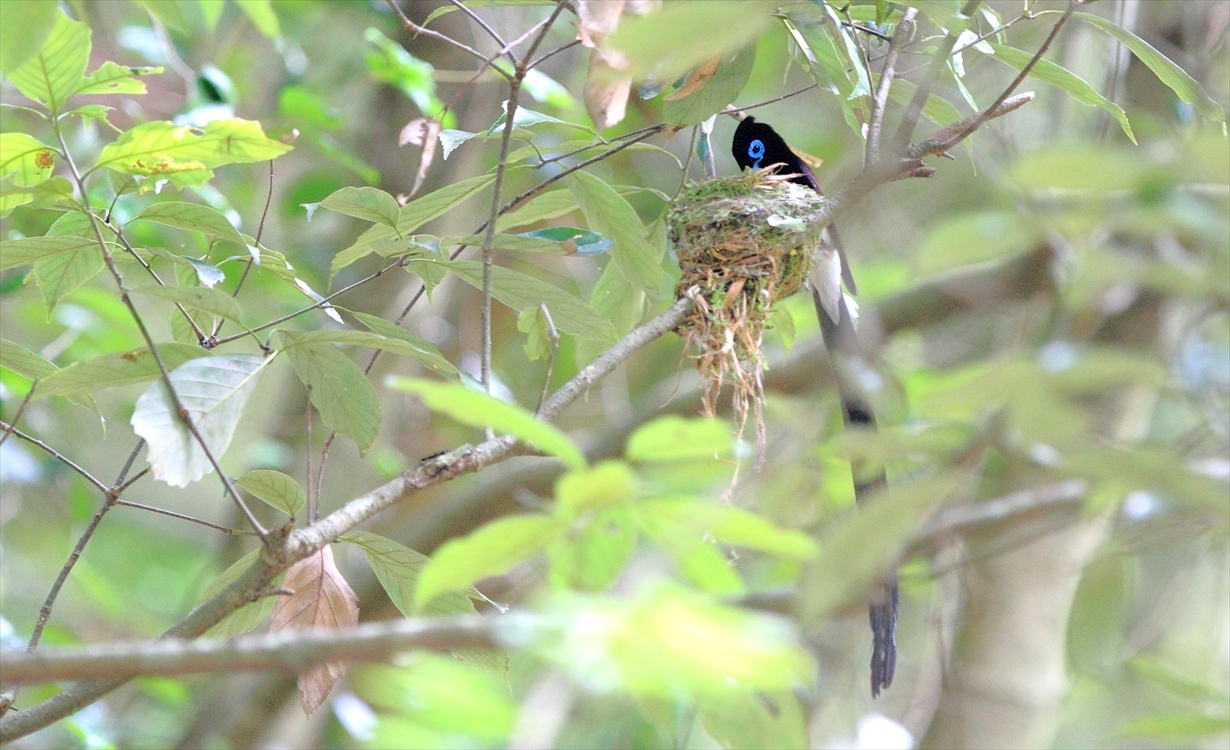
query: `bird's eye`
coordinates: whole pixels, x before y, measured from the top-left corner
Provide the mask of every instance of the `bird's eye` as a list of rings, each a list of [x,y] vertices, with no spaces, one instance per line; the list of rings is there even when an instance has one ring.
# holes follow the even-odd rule
[[[761,140],[758,139],[751,141],[748,147],[748,154],[750,158],[754,160],[753,167],[755,168],[759,168],[759,162],[765,153],[765,146]]]

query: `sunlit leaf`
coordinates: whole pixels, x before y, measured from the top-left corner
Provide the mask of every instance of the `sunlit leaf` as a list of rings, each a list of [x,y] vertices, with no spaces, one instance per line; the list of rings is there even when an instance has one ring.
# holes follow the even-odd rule
[[[392,376],[385,381],[387,387],[415,394],[432,410],[443,413],[460,422],[475,427],[486,428],[512,435],[549,455],[555,456],[571,467],[585,466],[585,459],[577,446],[559,429],[537,418],[531,413],[514,404],[507,403],[487,394],[473,390],[459,383],[446,383]]]
[[[289,151],[292,146],[267,138],[258,122],[239,119],[221,119],[209,122],[202,128],[175,125],[165,121],[148,122],[126,131],[115,141],[104,147],[91,171],[104,167],[128,174],[164,177],[179,185],[199,185],[212,176],[212,169],[223,165],[271,160]]]
[[[625,449],[625,455],[630,462],[665,462],[692,459],[706,459],[729,456],[735,446],[729,423],[716,419],[688,419],[676,416],[666,416],[654,420],[638,428],[628,439]]]
[[[16,70],[6,71],[7,77],[22,94],[44,105],[53,113],[58,114],[64,107],[66,100],[80,87],[88,61],[91,47],[91,29],[85,24],[74,21],[61,12],[45,41],[38,51]],[[45,22],[44,12],[35,16]]]
[[[538,515],[517,515],[490,522],[467,536],[452,539],[440,547],[420,574],[414,602],[416,612],[423,612],[425,605],[445,592],[464,590],[480,579],[507,572],[517,564],[543,551],[562,530],[561,523],[550,517]]]
[[[18,187],[26,187],[35,185],[47,179],[55,165],[56,154],[51,148],[31,136],[18,132],[0,133],[0,178],[15,175],[13,184]]]
[[[127,67],[107,60],[97,69],[83,79],[80,88],[73,94],[82,95],[117,94],[146,94],[145,82],[138,80],[140,76],[153,75],[162,73],[163,67]]]
[[[28,1],[24,2],[0,2],[0,70],[8,74],[17,70],[41,49],[62,14],[58,13],[58,3]]]

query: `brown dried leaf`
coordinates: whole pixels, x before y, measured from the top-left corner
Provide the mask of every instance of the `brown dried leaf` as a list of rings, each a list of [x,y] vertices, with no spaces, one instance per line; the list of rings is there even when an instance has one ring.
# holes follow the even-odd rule
[[[591,53],[589,74],[584,89],[584,98],[587,111],[594,123],[596,130],[600,132],[624,119],[631,88],[631,78],[617,71],[597,49]]]
[[[624,6],[624,0],[580,0],[577,5],[577,13],[579,18],[578,31],[578,37],[584,46],[592,48],[597,47],[603,39],[613,33],[617,29],[620,16]]]
[[[339,629],[351,627],[357,624],[359,611],[356,597],[336,566],[331,548],[327,546],[318,553],[296,563],[287,570],[282,586],[295,592],[291,596],[279,597],[273,611],[270,632],[277,632],[286,628],[304,630],[320,628]],[[330,661],[313,666],[300,673],[298,682],[303,710],[307,716],[318,709],[344,674],[346,665],[342,662]]]
[[[418,146],[422,149],[419,166],[416,173],[415,182],[410,194],[411,198],[418,193],[424,183],[430,167],[433,162],[441,126],[439,122],[431,118],[416,118],[403,127],[399,136],[399,146],[410,144]]]

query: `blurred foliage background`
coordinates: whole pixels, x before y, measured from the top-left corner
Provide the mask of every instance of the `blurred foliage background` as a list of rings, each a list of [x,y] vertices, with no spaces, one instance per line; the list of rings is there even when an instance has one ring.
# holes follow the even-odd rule
[[[662,727],[691,725],[673,704],[624,685],[592,692],[553,655],[514,652],[506,676],[472,670],[447,656],[419,655],[402,665],[356,668],[325,711],[303,718],[291,676],[272,674],[139,680],[19,746],[504,746],[521,711],[568,696],[559,746],[857,746],[924,740],[932,746],[976,745],[1013,720],[982,699],[1036,700],[1031,726],[1011,736],[1057,747],[1226,747],[1230,730],[1230,160],[1223,122],[1210,121],[1092,24],[1071,23],[1047,55],[1127,111],[1135,145],[1112,116],[1038,80],[1025,82],[1038,100],[982,129],[929,179],[883,186],[841,219],[879,374],[880,437],[845,435],[807,295],[786,300],[768,337],[767,467],[755,474],[746,459],[728,500],[854,556],[849,459],[881,460],[906,488],[943,480],[949,507],[1017,497],[1038,507],[946,537],[924,537],[903,565],[898,682],[874,704],[865,690],[868,645],[861,592],[846,592],[837,617],[807,625],[804,642],[818,670],[753,720],[721,705],[707,711],[734,726],[706,724],[669,737]],[[437,40],[409,34],[384,2],[63,3],[93,31],[91,62],[165,66],[142,97],[100,96],[120,130],[151,120],[197,121],[218,113],[260,121],[272,138],[298,131],[294,151],[268,165],[232,165],[182,199],[208,204],[285,256],[314,291],[336,290],[377,270],[381,259],[368,257],[330,277],[331,260],[366,226],[355,218],[302,208],[349,184],[410,194],[421,152],[397,144],[403,125],[451,104],[444,127],[479,133],[498,121],[508,88],[489,71],[467,86],[476,62]],[[212,578],[254,547],[246,538],[123,507],[102,523],[64,588],[42,642],[49,646],[153,637],[184,614]],[[79,475],[13,438],[2,449],[0,636],[5,647],[23,648],[50,587],[99,500]],[[496,517],[544,507],[561,468],[539,458],[518,458],[417,495],[368,527],[424,554]],[[594,459],[618,456],[634,427],[662,413],[696,414],[696,384],[679,338],[669,334],[636,355],[557,421]],[[143,345],[104,273],[49,307],[19,269],[0,276],[2,335],[60,364]],[[433,454],[480,438],[479,432],[432,413],[404,393],[378,387],[383,421],[377,443],[361,457],[352,441],[336,440],[319,496],[326,513]],[[1107,0],[1083,9],[1130,28],[1189,73],[1222,108],[1230,97],[1226,2]],[[304,480],[306,455],[323,447],[320,424],[307,444],[304,389],[285,366],[267,374],[222,465],[232,475],[273,468]],[[99,416],[58,397],[30,402],[19,425],[101,476],[113,475],[132,449],[128,421],[142,385],[96,393]],[[836,193],[862,168],[864,145],[833,94],[815,89],[753,111],[796,146],[822,160],[820,182]],[[478,374],[480,292],[450,277],[413,311],[406,324],[464,371]],[[659,150],[629,148],[587,169],[623,193],[653,232],[684,177],[676,160]],[[787,30],[774,21],[755,40],[755,65],[736,105],[764,102],[813,83]],[[522,105],[567,122],[593,126],[583,101],[589,50],[579,45],[550,59]],[[497,385],[523,406],[537,403],[547,364],[528,358],[514,312],[497,305],[493,326]],[[238,528],[243,520],[209,479],[177,491],[145,479],[124,498]],[[507,255],[499,262],[589,299],[609,258]],[[342,307],[395,318],[420,284],[397,269],[335,300]],[[499,140],[470,139],[431,166],[422,194],[493,169]],[[252,272],[241,298],[248,320],[269,320],[298,310],[309,300],[270,272]],[[363,620],[398,616],[356,547],[339,547],[339,564],[359,596]],[[974,49],[963,52],[965,94],[985,107],[1016,73]],[[549,12],[539,4],[469,3],[505,39],[518,37]],[[796,564],[752,553],[738,563],[750,592],[774,594],[799,573]],[[533,562],[479,587],[496,602],[534,601],[544,587],[542,566]],[[147,222],[128,228],[138,242],[196,256],[208,250],[198,237]],[[437,236],[471,235],[489,210],[476,198],[427,226]],[[59,214],[20,206],[2,220],[3,238],[42,235]],[[607,138],[662,121],[662,101],[632,92],[625,120],[603,133]],[[437,16],[430,27],[490,54],[491,42],[461,11]],[[95,120],[66,128],[73,153],[95,154],[114,134]],[[1054,15],[1014,23],[1010,44],[1031,53],[1048,34]],[[31,381],[0,368],[4,418],[11,421]],[[718,174],[736,173],[727,148],[735,121],[719,116],[712,137]],[[509,172],[504,195],[513,196],[562,169],[553,164]],[[566,335],[550,381],[563,384],[588,356]],[[928,23],[900,67],[916,78],[938,38]],[[686,131],[652,140],[704,177]],[[647,633],[672,631],[658,593],[642,595]],[[4,108],[2,130],[38,134],[46,125],[20,109]],[[987,2],[1004,20],[1066,3]],[[576,16],[566,11],[542,48],[551,50],[576,38]],[[563,125],[536,126],[538,147],[587,136]],[[371,377],[424,373],[412,360],[383,357]],[[671,254],[660,287],[647,297],[645,315],[671,303]],[[951,76],[936,90],[964,115],[972,111]],[[819,573],[798,584],[806,597],[841,585]],[[1046,503],[1046,491],[1073,479],[1082,482],[1065,502]],[[686,40],[693,30],[648,23],[642,33]],[[647,577],[664,563],[646,551],[627,575]],[[172,341],[171,317],[150,309],[157,340]],[[445,3],[402,3],[417,23]],[[132,195],[114,204],[121,220],[145,205]],[[726,490],[729,471],[707,474],[715,499]],[[24,688],[19,707],[56,690]],[[4,103],[28,104],[6,79]],[[748,15],[770,13],[778,4],[745,3]],[[291,326],[328,325],[316,310]],[[230,289],[243,268],[222,263]],[[825,559],[820,571],[840,578],[842,566]],[[583,227],[579,212],[553,222]],[[865,554],[879,554],[872,527]]]

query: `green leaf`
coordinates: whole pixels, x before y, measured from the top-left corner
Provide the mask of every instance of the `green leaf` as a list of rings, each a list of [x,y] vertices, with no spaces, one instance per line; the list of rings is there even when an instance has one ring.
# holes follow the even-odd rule
[[[720,111],[735,100],[747,84],[755,59],[756,45],[747,45],[721,57],[715,69],[708,69],[713,60],[702,63],[690,73],[688,79],[681,87],[664,98],[663,117],[666,122],[681,127],[699,124]]]
[[[634,499],[637,489],[636,477],[624,462],[617,461],[604,461],[591,468],[575,469],[564,474],[556,483],[555,494],[557,505],[557,514],[563,518],[570,519],[578,517],[587,511],[603,509],[628,504]]]
[[[746,587],[740,575],[723,552],[714,542],[705,538],[695,529],[681,525],[662,515],[639,512],[639,508],[635,515],[639,529],[671,558],[679,575],[709,594],[722,597],[737,597],[746,594]]]
[[[895,560],[924,519],[941,503],[951,496],[960,485],[961,478],[951,474],[940,474],[925,480],[898,484],[878,492],[854,512],[827,526],[819,536],[820,554],[809,567],[799,584],[800,622],[810,627],[829,617],[840,608],[863,598],[864,593],[876,587],[884,572]]]
[[[848,73],[844,59],[838,47],[822,25],[805,13],[798,11],[790,11],[783,20],[787,30],[790,34],[808,63],[808,69],[814,81],[822,88],[846,98],[850,97],[855,90],[855,86]]]
[[[8,369],[30,380],[41,380],[59,369],[54,363],[12,341],[0,337],[0,366]]]
[[[616,33],[606,41],[609,47],[622,53],[628,59],[628,67],[621,72],[636,78],[652,73],[660,80],[673,80],[708,58],[737,49],[757,38],[772,22],[772,5],[695,0],[691,2],[666,4],[660,11],[648,15],[624,17]]]
[[[242,311],[238,302],[230,295],[218,290],[205,287],[174,287],[154,285],[132,288],[133,293],[167,300],[242,324]]]
[[[615,338],[613,326],[594,309],[576,297],[552,285],[522,273],[496,265],[492,270],[492,297],[516,311],[546,303],[557,329],[580,337],[612,342]],[[415,260],[408,263],[408,268],[417,273],[417,267],[442,266],[476,288],[482,289],[482,263],[477,261],[437,261]]]
[[[18,187],[28,187],[41,183],[49,177],[54,166],[56,153],[51,147],[24,133],[23,132],[0,133],[0,179],[15,173],[14,185]]]
[[[547,318],[542,307],[527,307],[518,315],[517,326],[518,331],[526,333],[527,337],[524,348],[527,358],[531,361],[536,361],[547,358],[551,355],[552,343]]]
[[[137,77],[163,73],[163,67],[131,67],[123,66],[111,61],[105,61],[100,67],[83,79],[79,88],[75,91],[73,95],[130,94],[146,94],[145,84]]]
[[[229,615],[207,631],[208,636],[218,638],[231,638],[248,632],[257,627],[272,610],[277,597],[267,596],[245,605]],[[261,549],[256,549],[242,557],[215,578],[207,585],[196,603],[201,604],[214,596],[260,561]],[[280,574],[274,583],[282,578]]]
[[[497,220],[497,232],[505,232],[509,229],[563,216],[577,210],[577,203],[572,191],[567,189],[560,189],[540,193],[518,208],[503,215]]]
[[[363,549],[370,567],[393,603],[405,617],[415,616],[414,595],[420,573],[429,561],[428,557],[387,538],[366,531],[354,531],[338,540],[355,544]],[[423,614],[443,616],[477,614],[471,597],[459,592],[451,592],[435,597],[423,610]],[[478,668],[505,674],[508,670],[508,656],[502,652],[473,649],[453,649],[452,655]]]
[[[198,204],[171,201],[155,203],[146,207],[134,220],[143,220],[167,226],[193,231],[199,231],[209,237],[237,244],[242,248],[249,244],[222,213],[210,207]]]
[[[740,508],[699,501],[690,498],[677,500],[656,500],[640,504],[637,510],[640,515],[693,530],[697,537],[712,538],[724,543],[786,557],[805,559],[816,555],[818,549],[814,540],[802,532],[780,528],[765,518]]]
[[[627,508],[616,507],[598,511],[580,531],[561,536],[547,549],[551,584],[557,588],[587,591],[601,591],[610,587],[618,578],[636,547],[637,534],[632,515]]]
[[[1225,113],[1221,106],[1207,95],[1201,86],[1179,66],[1139,37],[1108,20],[1092,14],[1077,11],[1073,15],[1099,28],[1125,45],[1165,84],[1183,101],[1193,106],[1200,115],[1215,122],[1225,122]]]
[[[41,49],[62,14],[57,13],[58,4],[41,0],[18,0],[0,3],[0,70],[7,74],[18,69]]]
[[[1148,737],[1167,745],[1173,744],[1178,745],[1201,744],[1205,741],[1213,743],[1225,737],[1230,725],[1230,712],[1215,714],[1188,712],[1189,713],[1147,714],[1127,721],[1119,730],[1119,735],[1127,737]]]
[[[950,125],[960,120],[962,116],[957,108],[945,99],[935,94],[930,94],[923,108],[922,113],[925,118],[941,127]],[[917,86],[909,81],[901,78],[894,78],[891,83],[890,92],[890,99],[904,106],[908,105],[917,90]],[[879,85],[877,76],[875,85]]]
[[[388,377],[385,382],[387,387],[415,394],[432,410],[445,414],[459,422],[473,427],[488,428],[511,435],[574,468],[585,466],[585,459],[579,448],[559,429],[537,418],[531,413],[514,404],[509,404],[485,393],[472,390],[459,383],[442,383],[402,377]]]
[[[388,226],[396,232],[401,208],[394,197],[386,192],[372,187],[344,187],[331,194],[317,205],[330,210],[367,221]]]
[[[211,32],[215,30],[218,22],[225,8],[225,0],[196,0],[199,6],[207,26]]]
[[[280,38],[280,31],[278,19],[273,10],[270,0],[235,0],[236,5],[244,12],[253,23],[261,34],[269,39],[276,40]]]
[[[97,248],[97,239],[71,236],[43,236],[4,241],[0,242],[0,271],[3,271],[92,247]]]
[[[273,159],[291,150],[290,146],[266,137],[259,123],[240,119],[213,120],[202,128],[176,125],[165,121],[148,122],[126,131],[116,140],[103,148],[91,172],[104,167],[127,174],[163,177],[180,186],[199,186],[212,177],[212,168],[230,164],[258,162]]]
[[[374,251],[373,244],[383,240],[391,240],[411,234],[425,223],[442,215],[490,185],[494,180],[494,175],[483,175],[452,184],[412,201],[400,209],[395,227],[376,225],[367,230],[351,246],[335,255],[330,267],[330,275],[334,276],[342,269]]]
[[[58,302],[65,296],[80,287],[105,267],[103,256],[95,244],[75,252],[57,256],[36,262],[29,278],[36,281],[44,301],[49,319]],[[91,237],[93,228],[89,216],[79,212],[67,212],[54,222],[45,236]]]
[[[298,343],[301,334],[283,330],[278,332],[285,344],[283,349],[303,383],[309,388],[310,399],[326,425],[354,440],[361,454],[366,452],[378,435],[382,417],[379,401],[372,385],[359,367],[330,343]]]
[[[1083,104],[1100,108],[1111,114],[1120,125],[1123,131],[1132,142],[1136,141],[1126,114],[1123,109],[1101,95],[1083,79],[1057,64],[1040,58],[1030,72],[1028,76],[1053,84],[1070,95],[1074,99]],[[1020,72],[1034,58],[1032,54],[1009,46],[987,43],[994,52],[994,57]]]
[[[237,354],[229,356],[208,356],[186,362],[170,372],[170,383],[213,457],[220,461],[229,446],[244,409],[255,387],[257,377],[269,360],[262,356]],[[149,461],[155,478],[171,486],[185,487],[214,469],[204,450],[179,417],[164,380],[157,380],[138,399],[130,421],[135,433],[146,440]]]
[[[100,389],[136,384],[146,382],[161,375],[156,362],[146,347],[125,352],[105,354],[73,363],[47,376],[35,393],[36,398],[58,395],[72,397],[90,393]],[[171,370],[193,359],[206,356],[208,352],[198,346],[162,342],[157,348],[164,365]]]
[[[795,692],[787,690],[769,694],[757,691],[745,690],[737,686],[729,690],[703,696],[698,701],[698,717],[706,733],[718,742],[720,747],[736,750],[758,750],[762,748],[794,748],[809,747],[808,718]]]
[[[646,229],[631,204],[602,179],[583,171],[577,171],[568,179],[570,188],[591,229],[615,241],[610,252],[620,271],[631,284],[646,289],[657,289],[663,273],[660,263],[664,251],[648,242]]]
[[[91,47],[91,30],[85,24],[73,21],[61,12],[41,48],[18,69],[6,73],[10,80],[22,94],[44,105],[56,116],[63,108],[66,101],[80,86],[87,66]]]
[[[441,594],[467,589],[480,579],[508,572],[517,564],[542,552],[551,544],[562,530],[559,522],[552,518],[539,515],[520,515],[503,518],[487,524],[467,536],[452,539],[440,547],[420,574],[414,597],[415,612],[422,612],[425,605]]]
[[[591,293],[590,305],[601,315],[612,322],[615,337],[625,335],[642,320],[647,293],[642,289],[634,287],[622,274],[615,263],[608,263]],[[582,366],[589,363],[607,349],[609,342],[590,339],[581,339],[575,343],[575,354],[577,365]]]
[[[306,496],[304,491],[295,479],[281,472],[270,470],[255,470],[247,473],[234,484],[273,507],[283,511],[294,518],[306,503]]]
[[[700,419],[688,419],[677,416],[665,416],[652,421],[638,428],[628,439],[624,454],[631,462],[663,462],[681,460],[722,458],[730,456],[734,447],[734,439],[728,422],[714,418]]]
[[[1010,255],[1030,249],[1040,238],[1037,222],[1026,221],[1014,211],[990,211],[952,216],[929,229],[917,258],[919,271],[928,274],[962,265],[976,263]]]
[[[455,366],[444,357],[434,345],[395,324],[380,317],[354,311],[348,312],[375,333],[387,338],[401,340],[411,348],[401,352],[418,359],[430,369],[447,378],[456,379],[461,376]]]

